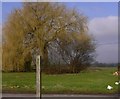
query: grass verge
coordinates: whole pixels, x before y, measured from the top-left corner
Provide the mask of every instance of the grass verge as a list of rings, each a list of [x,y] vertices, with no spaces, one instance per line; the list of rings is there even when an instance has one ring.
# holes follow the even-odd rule
[[[54,75],[50,75],[42,74],[42,94],[114,94],[118,92],[118,85],[115,85],[115,81],[118,81],[118,77],[116,76],[114,76],[111,74],[117,70],[116,68],[89,68],[89,69],[78,74],[66,74]],[[35,85],[35,73],[3,73],[3,83],[2,81],[3,92],[7,92],[22,93],[35,93],[36,86]],[[107,90],[107,85],[110,85],[114,88],[111,90]]]

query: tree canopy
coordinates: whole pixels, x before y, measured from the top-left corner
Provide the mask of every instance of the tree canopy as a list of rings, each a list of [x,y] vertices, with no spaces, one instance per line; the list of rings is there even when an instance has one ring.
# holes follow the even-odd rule
[[[92,62],[95,49],[94,39],[88,34],[87,17],[77,11],[78,10],[72,9],[68,9],[65,5],[57,3],[32,3],[27,2],[23,3],[23,7],[20,9],[16,9],[9,15],[8,19],[4,25],[3,30],[3,39],[4,37],[3,46],[3,69],[5,70],[20,71],[24,71],[26,67],[30,69],[31,67],[31,63],[34,62],[34,58],[37,54],[41,54],[42,64],[44,67],[49,66],[48,63],[55,60],[49,59],[53,56],[55,56],[58,60],[57,56],[61,60],[66,64],[71,65],[73,69],[73,72],[77,72],[81,71],[77,68],[75,67],[82,67],[82,68],[86,67]]]

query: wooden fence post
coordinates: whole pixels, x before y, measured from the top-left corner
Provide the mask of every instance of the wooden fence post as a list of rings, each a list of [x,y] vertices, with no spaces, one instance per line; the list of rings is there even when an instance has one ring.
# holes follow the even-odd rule
[[[40,71],[41,73],[40,68],[40,56],[39,54],[36,58],[36,93],[37,97],[40,97],[40,88],[41,90],[40,85],[41,87],[40,82],[40,75],[41,77],[40,73],[41,75]]]

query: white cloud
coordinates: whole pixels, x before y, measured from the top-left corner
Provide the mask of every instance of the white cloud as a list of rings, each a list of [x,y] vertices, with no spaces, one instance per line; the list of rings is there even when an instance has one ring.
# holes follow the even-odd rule
[[[94,35],[97,41],[101,43],[102,42],[108,43],[117,41],[118,39],[117,40],[118,36],[118,17],[116,16],[107,16],[109,17],[95,18],[89,22],[89,25],[90,33]]]
[[[111,44],[110,45],[106,43],[110,43],[118,42],[118,17],[116,16],[109,16],[107,17],[101,17],[92,19],[89,23],[89,30],[92,35],[93,33],[93,35],[98,43],[98,44],[100,43],[107,44],[105,45],[98,45],[97,49],[96,50],[97,56],[98,54],[97,59],[98,61],[103,62],[110,63],[119,61],[118,60],[118,45],[112,44]]]
[[[116,44],[112,45],[105,45],[99,46],[96,50],[97,56],[96,60],[100,61],[98,62],[111,63],[117,63],[118,61],[118,45]]]
[[[0,23],[0,44],[2,41],[2,25]]]

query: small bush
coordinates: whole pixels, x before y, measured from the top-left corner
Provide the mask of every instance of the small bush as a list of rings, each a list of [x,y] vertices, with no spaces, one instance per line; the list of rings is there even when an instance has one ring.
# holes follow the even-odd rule
[[[83,68],[79,67],[72,66],[62,65],[56,65],[58,66],[54,65],[49,66],[47,68],[47,66],[44,68],[42,68],[42,72],[46,74],[59,74],[72,73],[80,73],[81,71],[86,69],[87,67],[88,66],[81,67]]]

